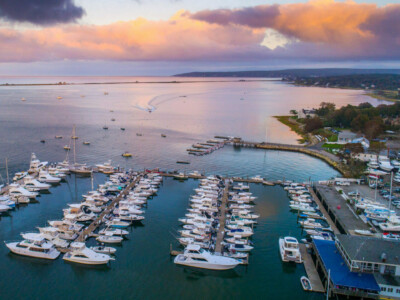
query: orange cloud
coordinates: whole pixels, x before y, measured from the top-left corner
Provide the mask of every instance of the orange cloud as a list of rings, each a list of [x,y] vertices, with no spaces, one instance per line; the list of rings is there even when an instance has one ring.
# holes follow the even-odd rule
[[[181,11],[174,15],[169,21],[151,21],[141,18],[127,22],[119,22],[108,25],[99,26],[91,25],[75,25],[20,31],[9,29],[0,29],[0,39],[2,46],[0,50],[0,61],[63,59],[89,59],[124,60],[176,60],[209,59],[215,57],[221,59],[246,52],[249,48],[259,44],[263,38],[263,30],[234,25],[227,27],[216,24],[210,24],[187,17],[185,12]]]
[[[153,21],[141,18],[127,22],[119,22],[101,26],[76,24],[27,30],[0,28],[0,61],[7,62],[57,60],[129,60],[134,61],[221,60],[259,60],[272,58],[334,59],[400,59],[400,4],[378,7],[374,4],[358,4],[352,1],[338,2],[331,0],[313,0],[304,3],[277,5],[266,5],[230,10],[208,10],[193,14],[183,11],[178,12],[168,20]],[[274,47],[273,39],[278,40],[283,47]],[[272,30],[277,34],[266,34],[266,30]],[[272,45],[269,49],[263,45]],[[270,37],[271,43],[266,41]]]

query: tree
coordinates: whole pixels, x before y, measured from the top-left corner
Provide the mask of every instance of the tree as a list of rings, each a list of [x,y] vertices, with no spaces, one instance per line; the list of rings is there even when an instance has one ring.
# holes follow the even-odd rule
[[[292,109],[291,111],[290,109],[290,114],[295,115],[299,114],[298,113],[296,110]]]
[[[321,102],[320,106],[316,111],[317,115],[320,116],[325,116],[335,111],[336,105],[334,103],[326,102]]]
[[[375,117],[375,118],[367,122],[366,122],[364,130],[364,132],[367,138],[372,139],[376,138],[378,136],[383,133],[384,125],[383,126],[383,121],[381,117]]]
[[[369,120],[369,119],[366,115],[360,114],[359,114],[352,120],[351,125],[351,129],[356,132],[363,131],[365,127],[365,125]]]
[[[323,123],[321,119],[320,118],[316,116],[317,117],[310,118],[305,120],[305,131],[307,132],[311,132],[317,129],[319,129],[323,127]]]

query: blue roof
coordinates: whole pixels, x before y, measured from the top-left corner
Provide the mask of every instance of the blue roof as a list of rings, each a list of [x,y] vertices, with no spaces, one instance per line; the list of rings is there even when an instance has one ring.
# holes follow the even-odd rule
[[[330,277],[332,282],[335,286],[339,286],[351,288],[356,288],[370,291],[379,292],[380,289],[373,275],[369,274],[354,272],[350,272],[349,268],[341,255],[337,249],[334,241],[320,240],[312,240],[326,270],[330,270]]]

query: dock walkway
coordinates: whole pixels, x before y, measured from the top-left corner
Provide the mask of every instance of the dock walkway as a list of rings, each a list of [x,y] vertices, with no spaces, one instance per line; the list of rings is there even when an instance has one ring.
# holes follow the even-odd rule
[[[335,235],[338,234],[340,234],[340,232],[335,224],[326,210],[315,193],[311,187],[308,188],[311,195],[316,204],[318,205],[319,209],[324,216],[325,218],[325,220],[329,225],[333,231]]]
[[[321,281],[318,273],[316,269],[313,261],[310,254],[307,251],[305,244],[300,244],[300,250],[307,276],[311,283],[313,291],[316,292],[324,293],[325,289]]]
[[[124,196],[128,194],[130,190],[134,187],[141,178],[141,175],[138,175],[136,179],[127,186],[108,206],[88,227],[84,230],[80,234],[75,241],[77,242],[81,242],[85,241],[88,237],[90,237],[93,232],[103,221],[104,216],[108,214],[112,211],[116,205]]]
[[[222,249],[222,243],[224,236],[225,230],[226,212],[229,193],[229,182],[227,179],[225,182],[225,186],[222,197],[221,202],[220,210],[219,229],[217,234],[217,238],[215,251],[221,253]]]

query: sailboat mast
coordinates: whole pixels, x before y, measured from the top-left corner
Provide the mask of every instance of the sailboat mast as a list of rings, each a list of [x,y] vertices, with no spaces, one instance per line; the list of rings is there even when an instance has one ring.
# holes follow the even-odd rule
[[[73,127],[73,138],[72,136],[73,140],[73,147],[74,161],[74,165],[76,165],[76,152],[75,148],[76,144],[75,137],[75,124]]]
[[[9,186],[9,179],[8,164],[8,159],[7,158],[5,159],[6,169],[7,183]]]

